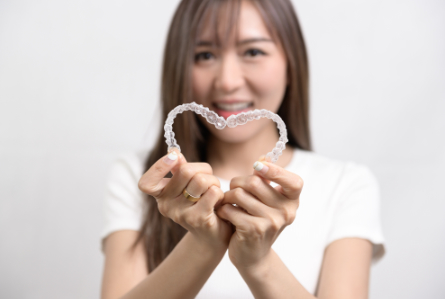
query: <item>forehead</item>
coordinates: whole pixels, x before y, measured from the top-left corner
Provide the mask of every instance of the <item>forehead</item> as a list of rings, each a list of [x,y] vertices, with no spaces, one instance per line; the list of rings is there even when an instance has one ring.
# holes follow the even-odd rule
[[[197,41],[209,41],[218,45],[222,44],[226,45],[237,41],[252,38],[266,38],[273,39],[260,12],[254,4],[250,1],[218,1],[220,4],[209,8],[205,13],[196,37]]]

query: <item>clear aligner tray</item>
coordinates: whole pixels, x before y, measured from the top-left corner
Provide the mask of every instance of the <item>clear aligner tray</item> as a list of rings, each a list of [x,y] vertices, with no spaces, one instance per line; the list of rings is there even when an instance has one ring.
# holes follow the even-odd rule
[[[192,111],[204,117],[209,123],[213,124],[216,128],[221,130],[226,127],[233,128],[239,125],[243,125],[250,121],[266,118],[271,119],[276,123],[279,130],[280,136],[278,141],[272,151],[266,154],[274,164],[282,153],[285,148],[285,144],[288,142],[286,126],[280,116],[266,109],[257,109],[246,112],[243,112],[236,115],[232,115],[226,119],[220,116],[216,113],[203,105],[193,102],[180,105],[176,107],[169,113],[164,126],[166,142],[168,146],[168,153],[174,148],[176,148],[181,151],[180,147],[177,143],[175,137],[174,139],[175,134],[172,129],[173,122],[176,115],[185,111]]]

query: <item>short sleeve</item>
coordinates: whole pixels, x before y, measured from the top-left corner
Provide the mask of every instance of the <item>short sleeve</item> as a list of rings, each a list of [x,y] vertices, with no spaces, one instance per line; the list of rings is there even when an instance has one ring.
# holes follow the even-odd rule
[[[369,240],[373,245],[373,249],[372,264],[377,263],[384,255],[386,251],[385,246],[385,241],[382,230],[380,211],[380,194],[378,182],[368,167],[352,162],[346,162],[343,174],[339,182],[335,200],[336,204],[333,219],[326,243],[326,246],[336,240],[347,237],[356,237]]]
[[[121,230],[132,230],[139,231],[141,226],[144,213],[144,193],[138,189],[138,184],[139,180],[143,173],[143,162],[139,154],[125,154],[116,159],[111,166],[106,187],[106,190],[103,202],[103,212],[104,220],[101,235],[101,249],[103,253],[103,241],[110,233]]]

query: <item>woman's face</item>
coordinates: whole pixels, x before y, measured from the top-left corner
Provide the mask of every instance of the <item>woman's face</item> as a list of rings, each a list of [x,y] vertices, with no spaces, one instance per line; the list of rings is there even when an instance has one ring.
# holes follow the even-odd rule
[[[266,109],[276,113],[280,106],[287,86],[287,60],[281,45],[274,43],[259,12],[250,1],[242,1],[238,27],[238,37],[236,41],[233,33],[224,48],[218,48],[214,42],[212,31],[204,29],[195,48],[195,59],[192,69],[192,78],[194,101],[207,107],[227,119],[230,115],[257,109]],[[255,120],[241,126],[219,130],[206,121],[202,119],[207,128],[219,139],[229,142],[242,142],[262,132],[266,126],[275,125],[271,120],[265,119]],[[224,26],[219,26],[222,30]]]

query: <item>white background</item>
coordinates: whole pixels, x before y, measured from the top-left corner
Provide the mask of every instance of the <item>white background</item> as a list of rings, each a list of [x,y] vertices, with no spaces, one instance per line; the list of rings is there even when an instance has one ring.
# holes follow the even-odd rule
[[[0,0],[0,298],[99,298],[103,259],[99,245],[102,217],[102,200],[110,164],[119,154],[148,146],[155,130],[148,128],[157,122],[152,118],[159,95],[160,69],[166,32],[178,1],[110,1]],[[372,270],[370,298],[443,298],[445,291],[445,191],[445,2],[441,0],[359,0],[323,1],[294,0],[295,6],[303,28],[310,56],[311,76],[311,124],[315,151],[330,157],[363,163],[369,166],[380,182],[382,198],[382,218],[387,254]]]

